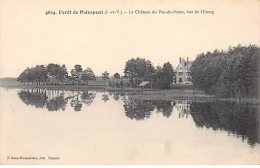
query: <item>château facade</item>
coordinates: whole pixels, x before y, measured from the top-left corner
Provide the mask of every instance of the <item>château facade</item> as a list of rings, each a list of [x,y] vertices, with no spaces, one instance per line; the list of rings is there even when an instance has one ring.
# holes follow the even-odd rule
[[[179,65],[176,68],[174,74],[174,83],[179,84],[191,84],[191,81],[190,68],[192,64],[191,60],[190,62],[188,56],[186,61],[185,59],[180,57],[179,61]]]

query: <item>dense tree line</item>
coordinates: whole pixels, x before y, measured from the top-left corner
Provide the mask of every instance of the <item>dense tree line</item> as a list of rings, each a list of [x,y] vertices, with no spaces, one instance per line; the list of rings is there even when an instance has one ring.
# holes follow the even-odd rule
[[[234,97],[238,98],[247,97],[257,97],[258,86],[259,80],[259,74],[260,48],[254,45],[244,47],[240,45],[236,47],[230,47],[228,51],[225,52],[216,50],[212,53],[210,52],[199,54],[193,63],[191,67],[191,71],[192,81],[195,87],[205,90],[208,93],[223,97]]]
[[[60,65],[51,63],[46,66],[44,65],[37,65],[34,67],[28,68],[23,71],[19,76],[19,77],[16,79],[22,83],[26,83],[37,84],[37,85],[49,83],[50,84],[54,84],[53,80],[55,79],[56,80],[55,84],[60,84],[60,83],[64,84],[66,80],[77,84],[81,81],[80,80],[84,82],[85,83],[90,80],[94,80],[96,78],[93,71],[89,68],[82,70],[82,69],[81,65],[75,65],[73,69],[70,71],[71,75],[70,77],[68,74],[67,69],[65,65]]]
[[[155,68],[150,60],[146,60],[142,58],[137,57],[136,59],[127,60],[124,71],[125,77],[130,79],[130,87],[136,88],[142,81],[149,81],[151,89],[152,88],[161,88],[166,89],[164,88],[169,88],[169,85],[172,84],[173,80],[173,69],[172,64],[168,62],[163,64],[163,67],[158,66]]]
[[[28,68],[23,71],[19,76],[17,80],[21,82],[22,83],[26,83],[39,84],[46,83],[46,81],[49,75],[50,76],[54,77],[59,81],[63,81],[67,75],[67,70],[65,65],[59,66],[61,65],[49,63],[47,66],[43,65],[37,65],[34,67]]]
[[[124,76],[120,76],[120,74],[116,73],[110,77],[108,72],[104,71],[100,77],[103,81],[103,84],[106,85],[107,81],[112,77],[114,80],[113,86],[117,87],[122,87],[123,85],[131,88],[137,88],[139,84],[143,81],[149,81],[149,88],[169,88],[169,86],[173,81],[173,69],[172,65],[168,62],[162,65],[163,67],[158,66],[155,69],[151,61],[143,59],[139,57],[135,59],[134,58],[127,61],[125,67],[124,72]],[[67,66],[56,64],[51,63],[47,65],[36,65],[35,67],[27,68],[19,75],[18,80],[22,83],[28,83],[40,85],[43,84],[88,84],[88,81],[97,79],[90,67],[83,70],[82,66],[78,64],[70,71],[70,77],[66,67]],[[128,80],[130,81],[125,85],[124,82]]]

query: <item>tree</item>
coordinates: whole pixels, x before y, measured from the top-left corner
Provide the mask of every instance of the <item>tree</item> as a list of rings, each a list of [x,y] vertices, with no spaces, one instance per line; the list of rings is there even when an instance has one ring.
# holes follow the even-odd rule
[[[85,82],[83,83],[86,83],[90,80],[94,80],[95,78],[95,76],[92,70],[90,69],[92,68],[88,68],[84,70],[81,75],[81,79]]]
[[[34,67],[28,68],[23,71],[19,76],[19,77],[16,79],[22,83],[26,83],[27,81],[27,83],[31,82],[33,85],[35,81],[37,85],[38,85],[46,81],[47,77],[47,73],[46,69],[44,65],[37,65]]]
[[[115,86],[118,87],[117,80],[121,79],[120,78],[120,74],[119,73],[115,73],[113,76],[115,80]]]
[[[61,65],[63,66],[59,66],[57,76],[58,81],[64,81],[66,76],[67,78],[68,76],[68,74],[67,69],[65,64]]]
[[[108,78],[109,80],[109,74],[106,70],[103,74],[102,72],[102,77],[104,81],[104,86],[105,84],[105,82]]]
[[[147,60],[146,63],[144,71],[144,74],[143,79],[151,82],[154,77],[155,69],[152,63],[150,62],[152,61]]]
[[[116,79],[120,79],[120,74],[118,73],[116,73],[112,76]]]
[[[82,72],[82,68],[80,64],[79,66],[78,64],[74,66],[74,70],[73,68],[70,73],[71,73],[72,77],[76,79],[77,81],[77,85],[79,82],[79,78]]]
[[[60,65],[51,63],[47,65],[47,71],[49,76],[55,77],[59,76],[58,75],[59,66]]]
[[[58,84],[60,81],[64,81],[65,77],[68,76],[68,73],[65,65],[63,64],[61,67],[59,64],[55,64],[51,63],[47,65],[46,70],[47,68],[47,73],[49,77],[53,77],[58,80]]]
[[[26,76],[29,84],[30,81],[33,85],[34,79],[33,72],[33,68],[28,68],[25,70],[26,74]]]
[[[41,84],[41,82],[45,82],[47,78],[47,72],[45,67],[43,66],[45,65],[36,65],[35,69],[34,67],[33,69],[34,77],[37,83],[37,84]]]
[[[133,79],[136,78],[137,74],[136,65],[136,60],[132,58],[132,59],[127,61],[125,67],[124,71],[125,77],[130,79],[130,87],[132,87],[133,83]]]
[[[29,83],[30,82],[29,75],[29,71],[30,71],[28,67],[27,69],[26,69],[21,73],[17,79],[17,81],[19,81],[21,83],[27,83],[25,82]]]
[[[173,68],[171,64],[172,63],[166,62],[168,63],[164,63],[162,70],[162,83],[161,81],[162,85],[161,83],[162,88],[169,88],[169,85],[173,83],[173,74],[174,76]]]
[[[154,73],[153,84],[154,82],[154,87],[158,88],[162,88],[162,83],[161,85],[162,79],[162,67],[161,66],[157,66]]]
[[[137,57],[136,59],[132,59],[127,61],[125,67],[124,71],[125,77],[130,78],[130,82],[131,86],[129,87],[135,86],[133,87],[137,87],[140,82],[144,80],[146,80],[151,81],[153,77],[154,73],[154,68],[151,62],[152,61],[146,60],[142,58]]]

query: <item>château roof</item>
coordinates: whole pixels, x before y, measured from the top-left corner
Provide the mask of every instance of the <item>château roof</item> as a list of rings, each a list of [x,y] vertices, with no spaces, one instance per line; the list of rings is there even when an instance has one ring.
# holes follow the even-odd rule
[[[180,65],[183,65],[183,67],[190,67],[192,63],[193,62],[188,60],[187,62],[184,58],[182,58],[180,63],[179,64],[176,68],[175,71],[177,71],[179,69]]]

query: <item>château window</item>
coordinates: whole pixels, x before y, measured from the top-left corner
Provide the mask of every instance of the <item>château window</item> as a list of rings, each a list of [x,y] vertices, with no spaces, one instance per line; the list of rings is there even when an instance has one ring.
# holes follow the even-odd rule
[[[183,72],[179,72],[179,75],[183,75]]]

